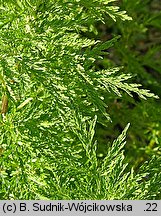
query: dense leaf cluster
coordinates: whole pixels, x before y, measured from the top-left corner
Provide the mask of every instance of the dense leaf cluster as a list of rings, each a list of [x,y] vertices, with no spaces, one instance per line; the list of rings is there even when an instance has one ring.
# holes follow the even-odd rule
[[[131,75],[123,72],[123,67],[111,66],[106,69],[97,69],[96,62],[104,58],[107,49],[111,48],[119,40],[118,36],[103,43],[98,40],[85,37],[88,32],[96,33],[95,25],[96,21],[105,22],[105,17],[110,16],[115,22],[131,21],[130,17],[116,5],[114,0],[73,0],[39,1],[27,0],[23,1],[19,0],[11,1],[1,1],[0,6],[0,66],[1,98],[5,97],[6,102],[1,104],[6,110],[2,112],[0,123],[0,195],[1,199],[146,199],[151,199],[159,195],[159,182],[161,178],[159,171],[160,157],[153,156],[148,165],[144,164],[136,175],[133,170],[127,171],[127,165],[124,160],[124,149],[126,133],[129,123],[125,128],[120,136],[108,147],[106,156],[101,161],[97,155],[97,141],[95,135],[95,127],[98,122],[104,125],[110,124],[110,114],[107,109],[105,95],[112,95],[112,98],[135,94],[144,99],[148,97],[158,97],[148,91],[140,88],[140,84],[130,82]]]

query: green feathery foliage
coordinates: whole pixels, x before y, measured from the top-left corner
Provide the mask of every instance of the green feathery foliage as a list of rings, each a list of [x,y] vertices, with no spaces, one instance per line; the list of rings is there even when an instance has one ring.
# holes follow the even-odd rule
[[[136,1],[134,0],[123,0],[120,4],[122,10],[126,10],[129,15],[134,19],[129,22],[122,22],[118,20],[114,25],[112,21],[107,18],[104,25],[100,24],[98,25],[99,33],[96,37],[103,39],[107,37],[111,37],[113,33],[122,35],[121,36],[120,40],[111,47],[109,51],[109,56],[99,61],[99,65],[105,69],[112,65],[113,66],[123,66],[125,73],[130,73],[132,76],[132,82],[141,83],[145,89],[149,89],[160,97],[161,97],[161,68],[160,53],[161,24],[160,1],[156,0],[152,1],[148,0],[143,1],[141,0]],[[141,100],[135,93],[133,98],[123,94],[123,98],[110,96],[105,97],[106,102],[109,106],[108,111],[110,114],[112,120],[112,124],[108,124],[108,129],[100,127],[97,133],[102,140],[99,150],[101,152],[105,155],[105,148],[107,142],[106,137],[111,141],[116,137],[129,121],[131,125],[128,137],[128,145],[125,146],[127,157],[127,161],[137,170],[140,165],[145,161],[150,159],[154,155],[160,155],[161,143],[161,124],[160,115],[161,111],[160,106],[160,100],[151,99],[145,100]]]
[[[3,109],[0,124],[0,148],[1,152],[0,159],[0,195],[1,199],[153,199],[159,195],[160,169],[156,164],[161,164],[161,157],[153,158],[149,161],[148,165],[144,164],[137,175],[132,171],[127,171],[127,165],[124,160],[124,149],[126,133],[129,123],[125,128],[120,136],[107,149],[107,153],[104,159],[100,160],[97,156],[97,143],[95,135],[95,127],[98,121],[105,126],[110,120],[110,115],[107,111],[107,104],[104,99],[106,95],[120,97],[127,94],[130,98],[134,93],[143,99],[150,97],[158,98],[153,93],[140,88],[140,84],[130,83],[131,75],[123,72],[123,68],[117,66],[97,71],[95,62],[103,58],[107,54],[106,50],[113,46],[120,39],[117,35],[113,39],[103,42],[85,37],[88,32],[96,33],[95,25],[96,21],[104,22],[107,15],[117,22],[129,21],[132,19],[124,11],[120,11],[114,0],[60,0],[53,1],[49,0],[18,0],[0,1],[0,76],[2,105]]]

